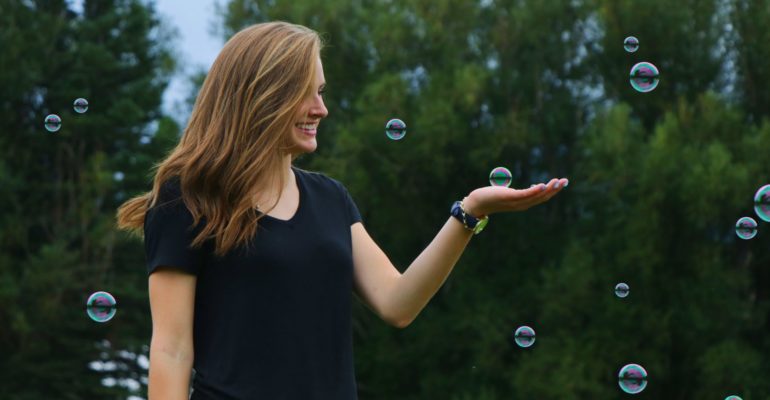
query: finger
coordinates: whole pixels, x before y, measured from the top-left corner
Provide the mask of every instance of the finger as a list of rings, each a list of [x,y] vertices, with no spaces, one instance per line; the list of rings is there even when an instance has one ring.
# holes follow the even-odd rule
[[[546,201],[552,197],[565,187],[568,183],[567,179],[552,178],[548,183],[532,184],[528,190],[535,190],[535,194],[532,196],[528,196],[527,200],[531,201],[531,205],[529,202],[524,204],[525,207],[529,207]]]
[[[537,184],[532,184],[529,189],[526,189],[528,193],[525,197],[527,199],[535,199],[541,197],[546,193],[547,189],[547,185],[543,183],[539,183]]]
[[[553,185],[554,179],[553,179],[545,183],[543,183],[531,184],[530,189],[534,188],[539,190],[542,191],[550,189]]]
[[[546,197],[549,193],[553,192],[555,185],[558,181],[558,179],[552,179],[546,183],[541,183],[533,185],[530,189],[535,189],[535,195],[531,199],[536,200]]]
[[[549,191],[546,196],[546,201],[548,200],[557,194],[562,190],[569,184],[569,180],[565,178],[563,178],[558,180],[558,182],[554,185],[554,189]]]
[[[546,194],[551,192],[559,187],[558,183],[560,183],[558,179],[555,178],[550,180],[544,185],[544,190],[543,190]]]
[[[566,188],[568,186],[569,182],[569,180],[565,178],[561,178],[560,180],[559,178],[559,188],[562,189]]]
[[[550,193],[554,192],[553,186],[555,182],[551,181],[546,184],[541,183],[529,188],[535,192],[530,196],[528,196],[524,199],[520,199],[515,206],[517,208],[523,208],[525,209],[537,204],[541,203],[547,199]]]
[[[546,185],[542,183],[538,183],[540,184],[534,184],[527,190],[529,190],[534,194],[539,194],[546,190]]]
[[[532,184],[529,188],[521,189],[513,189],[506,193],[506,200],[511,201],[526,199],[539,195],[545,190],[545,184]]]

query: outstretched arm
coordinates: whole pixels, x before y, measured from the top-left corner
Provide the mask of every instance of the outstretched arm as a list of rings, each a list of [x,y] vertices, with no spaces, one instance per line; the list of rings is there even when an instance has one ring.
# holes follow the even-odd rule
[[[403,274],[396,269],[385,254],[373,240],[360,222],[351,227],[352,234],[355,290],[365,303],[384,320],[394,326],[402,328],[410,324],[443,284],[470,240],[473,234],[454,218],[450,217],[427,247],[411,264]],[[518,190],[502,187],[486,187],[474,190],[464,201],[466,212],[477,217],[494,213],[510,211],[522,211],[546,201],[556,194],[568,183],[566,179],[559,180],[553,179],[546,185],[537,185],[525,190]]]

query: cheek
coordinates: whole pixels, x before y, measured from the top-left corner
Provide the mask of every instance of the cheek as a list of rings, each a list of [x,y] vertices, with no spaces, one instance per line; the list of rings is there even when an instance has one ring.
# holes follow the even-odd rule
[[[309,113],[311,107],[305,102],[299,109],[297,113],[295,115],[295,121],[301,121],[305,119]]]

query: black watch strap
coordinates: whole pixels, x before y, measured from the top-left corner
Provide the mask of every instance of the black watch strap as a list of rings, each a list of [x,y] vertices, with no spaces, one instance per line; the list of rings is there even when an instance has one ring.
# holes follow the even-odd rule
[[[450,214],[461,222],[466,228],[466,229],[473,230],[478,223],[478,219],[470,215],[465,213],[462,207],[462,201],[455,201],[452,205],[450,210]]]
[[[450,211],[450,215],[455,218],[462,223],[465,228],[472,231],[476,234],[480,233],[486,225],[488,221],[488,216],[480,219],[473,216],[465,212],[464,210],[462,201],[457,201],[452,204]]]

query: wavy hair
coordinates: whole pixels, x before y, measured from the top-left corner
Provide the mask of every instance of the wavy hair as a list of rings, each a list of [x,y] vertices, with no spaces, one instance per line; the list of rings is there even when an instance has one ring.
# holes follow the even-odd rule
[[[248,242],[256,233],[258,220],[276,206],[279,196],[260,213],[255,209],[253,201],[260,188],[284,187],[286,183],[284,158],[291,145],[291,136],[296,114],[302,102],[314,89],[312,85],[316,70],[316,61],[323,45],[317,32],[303,26],[277,21],[253,25],[238,32],[228,40],[214,62],[198,94],[188,123],[179,142],[162,161],[152,166],[155,172],[151,191],[127,200],[117,209],[117,228],[143,236],[144,219],[148,209],[156,205],[160,189],[165,182],[178,177],[181,186],[182,200],[193,216],[194,227],[204,218],[206,223],[191,244],[192,248],[200,246],[208,239],[215,239],[215,255],[222,256],[232,249]]]

